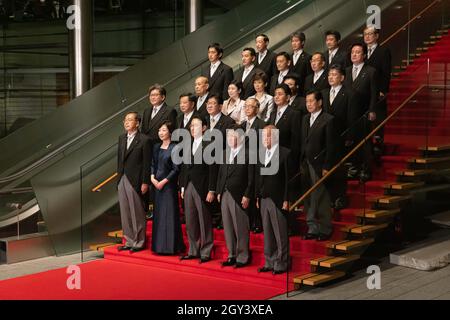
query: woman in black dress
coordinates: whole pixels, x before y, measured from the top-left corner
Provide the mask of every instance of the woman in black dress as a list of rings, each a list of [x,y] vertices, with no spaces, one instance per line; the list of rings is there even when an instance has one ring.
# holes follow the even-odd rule
[[[171,153],[176,144],[171,142],[171,135],[173,128],[171,122],[165,121],[159,128],[158,135],[162,142],[154,146],[153,153],[153,160],[151,170],[151,181],[155,189],[155,204],[152,229],[152,251],[156,253],[166,255],[182,253],[185,249],[181,228],[178,200],[177,184],[179,172],[179,167],[172,162]]]

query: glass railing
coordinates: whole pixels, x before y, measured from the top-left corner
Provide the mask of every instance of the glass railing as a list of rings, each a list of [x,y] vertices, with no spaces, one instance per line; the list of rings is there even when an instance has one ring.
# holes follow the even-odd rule
[[[448,188],[448,179],[450,171],[450,155],[449,104],[448,95],[450,91],[449,72],[450,60],[447,53],[450,46],[448,31],[439,30],[448,24],[446,3],[434,0],[415,9],[414,2],[404,1],[407,7],[399,6],[393,10],[399,10],[399,20],[408,11],[410,20],[397,22],[402,28],[395,30],[396,21],[391,20],[392,35],[385,39],[383,45],[390,48],[394,60],[404,63],[393,72],[390,91],[387,96],[387,117],[374,122],[365,119],[359,129],[363,138],[357,141],[340,156],[336,166],[314,184],[296,201],[291,203],[289,214],[296,215],[302,235],[308,234],[308,219],[305,204],[313,200],[312,196],[324,187],[333,200],[336,184],[346,182],[346,194],[348,205],[338,210],[330,208],[333,231],[330,238],[324,241],[304,240],[299,236],[290,237],[290,268],[286,276],[286,292],[288,297],[298,295],[311,288],[332,284],[349,276],[355,271],[377,263],[384,257],[408,243],[425,237],[430,230],[425,218],[442,208],[429,201],[430,194]],[[353,174],[356,164],[363,165],[370,177],[361,177]],[[380,129],[384,129],[384,140],[380,141]]]

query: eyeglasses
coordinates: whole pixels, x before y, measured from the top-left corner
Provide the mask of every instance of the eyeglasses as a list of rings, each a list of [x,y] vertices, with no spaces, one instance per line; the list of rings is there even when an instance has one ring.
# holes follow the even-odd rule
[[[364,32],[364,36],[368,35],[372,36],[370,35],[375,35],[375,32]]]

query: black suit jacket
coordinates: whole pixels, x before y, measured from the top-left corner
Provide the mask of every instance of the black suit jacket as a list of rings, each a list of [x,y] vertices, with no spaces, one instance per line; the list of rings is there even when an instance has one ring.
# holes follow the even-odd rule
[[[372,67],[365,63],[364,65],[355,81],[352,81],[352,76],[353,66],[349,66],[346,70],[346,75],[344,82],[345,87],[349,89],[353,90],[354,96],[357,101],[359,107],[356,111],[358,117],[362,115],[367,111],[374,112],[376,111],[376,104],[378,99],[379,93],[377,75],[376,69]]]
[[[244,132],[246,132],[246,144],[249,149],[257,152],[257,150],[253,149],[256,147],[254,146],[249,146],[249,143],[254,143],[249,139],[249,135],[252,133],[256,135],[256,137],[257,141],[256,141],[258,148],[259,148],[261,141],[261,131],[266,125],[266,123],[261,119],[257,117],[256,117],[252,124],[248,133],[246,131],[247,127],[247,121],[244,121],[241,125],[242,128]]]
[[[253,85],[253,79],[255,75],[255,74],[263,72],[263,71],[255,67],[254,67],[247,77],[246,77],[244,81],[242,81],[243,74],[244,72],[244,68],[239,69],[236,73],[234,79],[243,83],[243,90],[241,91],[240,98],[245,101],[248,97],[253,96],[256,92]]]
[[[320,77],[316,82],[317,83],[313,83],[314,77],[314,73],[311,74],[306,77],[305,82],[305,95],[308,91],[315,90],[321,91],[330,87],[329,85],[328,78],[328,74],[327,70],[324,70],[324,71]]]
[[[216,192],[222,195],[227,189],[230,193],[237,204],[241,205],[242,197],[253,198],[254,194],[255,165],[249,164],[249,154],[247,149],[243,146],[234,160],[234,164],[228,164],[229,160],[225,152],[223,159],[223,163],[219,167]],[[246,161],[243,163],[240,161]]]
[[[177,113],[175,109],[171,107],[164,103],[161,108],[153,119],[151,119],[152,111],[153,113],[153,108],[149,108],[145,109],[142,120],[142,124],[141,131],[149,137],[152,144],[159,143],[160,141],[158,134],[159,127],[163,122],[168,121],[175,125],[176,123]]]
[[[198,115],[201,117],[206,119],[206,118],[208,115],[207,109],[206,107],[208,99],[209,98],[211,94],[208,91],[206,98],[198,110],[197,107],[197,103],[196,101],[195,109]],[[197,99],[198,101],[198,96]]]
[[[206,198],[209,191],[216,191],[217,179],[217,173],[218,169],[216,164],[208,165],[203,160],[198,163],[194,162],[194,157],[191,152],[190,163],[183,163],[181,166],[180,178],[179,179],[180,183],[180,187],[186,188],[191,181],[193,185],[203,201],[206,202]],[[202,146],[197,149],[195,159],[202,159],[201,153],[205,148],[208,144],[207,142],[202,142]],[[192,146],[192,141],[191,142],[191,148]]]
[[[141,195],[141,184],[150,184],[150,176],[151,154],[152,153],[149,138],[145,135],[139,132],[138,131],[127,151],[127,133],[123,134],[119,137],[118,146],[118,166],[117,164],[118,182],[119,182],[123,175],[126,175],[131,184],[138,194]]]
[[[220,130],[223,136],[224,140],[225,143],[226,141],[226,129],[228,129],[232,127],[235,123],[235,121],[230,117],[226,115],[222,114],[221,115],[219,121],[215,124],[214,129]],[[207,124],[207,133],[211,127],[211,120],[209,114],[206,118]]]
[[[199,114],[197,112],[194,108],[194,111],[186,126],[184,126],[184,113],[179,114],[176,121],[176,129],[185,129],[189,130],[190,129],[190,125],[193,117]]]
[[[326,112],[322,111],[315,121],[312,127],[310,127],[310,123],[311,113],[303,118],[302,133],[301,158],[302,165],[307,160],[313,167],[317,175],[320,177],[322,176],[322,169],[330,170],[334,166],[336,159],[336,146],[338,142],[334,125],[334,117]]]
[[[348,52],[340,48],[338,48],[338,50],[334,56],[330,65],[329,60],[329,52],[327,49],[324,53],[326,63],[325,68],[327,69],[332,65],[337,64],[341,66],[344,69],[351,65],[351,61]]]
[[[299,57],[296,64],[294,65],[293,57],[292,59],[290,68],[292,72],[296,73],[299,77],[300,82],[299,83],[299,94],[304,97],[305,91],[305,80],[307,76],[313,72],[311,68],[310,59],[311,61],[311,55],[303,51],[301,55]],[[293,52],[291,56],[292,58],[293,56]]]
[[[261,63],[260,65],[259,62],[259,53],[257,53],[256,61],[255,63],[255,67],[261,70],[267,75],[268,79],[272,79],[270,78],[275,74],[277,70],[276,65],[276,53],[270,50],[267,50],[266,56],[264,58]]]
[[[288,182],[289,178],[288,173],[288,162],[290,153],[289,149],[279,146],[278,148],[278,152],[275,152],[267,167],[270,167],[275,160],[279,163],[278,170],[275,175],[263,175],[261,169],[265,167],[265,149],[264,152],[264,157],[258,161],[258,164],[255,169],[256,170],[255,174],[256,178],[255,183],[255,196],[260,199],[264,198],[268,198],[272,199],[277,207],[282,211],[283,202],[289,200],[288,193]]]
[[[224,100],[228,99],[228,86],[233,79],[233,71],[231,67],[221,62],[212,77],[210,75],[210,63],[202,69],[202,76],[208,77],[209,85],[209,92],[212,94],[216,94],[220,96]]]
[[[299,95],[297,95],[294,99],[292,103],[290,103],[290,105],[295,111],[300,112],[301,116],[305,115],[307,113],[306,106],[306,98]]]
[[[383,46],[378,45],[367,61],[367,64],[373,67],[377,70],[378,82],[377,81],[379,91],[385,94],[389,93],[392,66],[391,61],[391,53],[389,49]]]
[[[358,106],[354,106],[355,102],[352,91],[347,89],[343,86],[338,93],[335,98],[332,105],[330,102],[330,89],[326,89],[322,91],[323,97],[323,111],[335,117],[335,129],[340,141],[341,141],[339,151],[342,152],[343,150],[343,143],[347,140],[353,141],[354,139],[352,130],[348,130],[346,134],[342,135],[347,129],[351,128],[354,123],[358,120],[355,110]]]
[[[280,145],[291,150],[291,158],[297,159],[300,149],[300,136],[299,132],[300,118],[300,113],[292,108],[289,105],[276,125],[275,123],[277,115],[277,108],[274,109],[267,124],[275,125],[279,130],[279,141]]]

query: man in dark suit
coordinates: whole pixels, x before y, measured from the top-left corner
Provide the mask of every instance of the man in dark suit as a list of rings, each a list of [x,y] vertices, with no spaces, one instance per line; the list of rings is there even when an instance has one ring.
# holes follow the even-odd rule
[[[310,62],[313,73],[307,76],[305,80],[305,92],[314,91],[320,91],[329,88],[327,73],[325,70],[325,58],[323,54],[319,52],[313,54]]]
[[[158,131],[161,124],[166,121],[170,121],[172,123],[176,123],[177,113],[175,109],[168,106],[165,102],[166,96],[166,92],[165,88],[158,84],[156,84],[149,88],[149,100],[151,107],[146,109],[143,114],[142,133],[146,134],[150,139],[152,145],[160,142]]]
[[[265,262],[264,266],[259,268],[257,272],[271,272],[274,274],[280,274],[286,272],[288,268],[288,233],[286,213],[289,208],[288,195],[288,168],[289,149],[285,148],[278,143],[278,130],[274,125],[269,125],[264,128],[262,135],[264,148],[256,168],[255,193],[257,200],[257,206],[261,210],[264,232],[264,250]]]
[[[299,95],[299,87],[300,87],[298,75],[297,75],[293,73],[288,73],[284,78],[284,83],[288,85],[291,91],[291,96],[289,101],[289,105],[295,110],[299,112],[301,116],[302,116],[307,113],[306,106],[306,102],[305,98]]]
[[[209,92],[219,95],[223,100],[228,99],[228,86],[233,79],[233,71],[231,67],[223,63],[221,60],[223,57],[223,48],[217,43],[213,43],[208,46],[208,58],[210,63],[207,67],[202,69],[201,75],[208,78],[209,86]]]
[[[206,108],[207,101],[210,94],[209,93],[209,85],[208,78],[203,76],[201,76],[196,78],[195,83],[195,94],[197,98],[195,110],[200,116],[206,118],[208,115]]]
[[[288,74],[290,70],[291,58],[287,52],[281,52],[276,55],[276,62],[277,72],[273,75],[271,79],[269,93],[274,96],[275,89],[278,85],[283,83],[284,77]]]
[[[269,39],[267,35],[263,34],[259,34],[256,38],[255,42],[257,54],[255,67],[261,70],[266,74],[269,80],[276,72],[276,53],[268,49]]]
[[[323,100],[322,95],[319,91],[314,91],[307,94],[306,99],[307,108],[310,114],[304,117],[302,129],[302,149],[301,154],[302,172],[304,173],[303,180],[307,188],[312,186],[335,165],[335,157],[336,135],[334,128],[334,117],[327,113],[323,112],[322,107]],[[331,220],[331,200],[326,185],[322,184],[305,200],[305,210],[307,214],[308,233],[303,238],[307,240],[316,239],[320,241],[328,240],[331,236],[333,230]]]
[[[242,129],[245,131],[246,139],[246,145],[247,149],[257,155],[257,153],[261,145],[261,138],[260,134],[262,130],[265,126],[265,122],[261,119],[257,117],[259,110],[260,105],[259,101],[255,98],[248,98],[245,102],[245,113],[247,118],[248,119],[241,124]],[[250,228],[252,232],[257,233],[262,232],[262,226],[261,215],[259,210],[252,202],[248,209],[250,221]]]
[[[291,71],[297,74],[299,78],[299,84],[300,86],[299,91],[301,96],[304,96],[305,92],[305,80],[308,75],[312,73],[310,62],[311,58],[311,55],[305,52],[304,49],[306,38],[305,34],[302,32],[296,32],[291,35],[291,46],[293,50],[292,55],[292,62],[290,66]]]
[[[379,94],[377,73],[376,69],[366,64],[365,61],[367,54],[367,50],[366,46],[360,43],[356,43],[351,46],[351,56],[352,66],[346,68],[346,77],[344,81],[345,86],[353,91],[358,107],[355,111],[356,118],[359,118],[367,113],[367,120],[361,121],[361,125],[356,127],[354,131],[355,142],[359,142],[362,139],[370,132],[371,122],[376,121],[376,106]],[[359,177],[360,180],[365,181],[371,179],[370,167],[369,167],[371,155],[371,144],[369,141],[357,154],[354,160],[354,167],[349,169],[349,178]],[[358,166],[360,170],[358,173]]]
[[[367,47],[367,64],[377,69],[379,94],[379,102],[377,106],[377,117],[376,124],[378,124],[385,120],[387,116],[387,107],[386,96],[389,92],[392,68],[391,55],[390,49],[380,45],[378,42],[379,38],[379,30],[373,26],[369,26],[364,31],[364,41]],[[377,156],[381,156],[384,137],[384,131],[382,127],[373,138],[377,142],[377,146],[375,146],[374,151]]]
[[[282,146],[291,150],[290,160],[289,175],[291,176],[295,175],[299,167],[298,163],[300,151],[300,138],[299,134],[300,114],[291,107],[289,106],[289,102],[291,94],[289,87],[283,83],[276,87],[274,98],[274,102],[276,107],[273,111],[267,124],[273,124],[279,131],[279,144]]]
[[[195,107],[196,101],[196,97],[191,93],[184,93],[180,95],[179,99],[180,111],[182,112],[177,118],[176,125],[176,129],[184,129],[189,130],[190,126],[193,116],[197,114]]]
[[[204,263],[211,260],[211,251],[213,247],[213,236],[212,217],[210,211],[210,204],[214,201],[217,182],[217,165],[208,165],[204,160],[203,150],[208,145],[203,139],[203,134],[206,129],[206,120],[197,115],[193,117],[190,128],[192,137],[192,143],[190,152],[191,156],[188,163],[181,164],[180,182],[181,190],[181,196],[184,200],[185,213],[186,219],[186,228],[189,244],[189,250],[187,255],[180,257],[181,260],[187,260],[200,258],[200,262]]]
[[[241,90],[240,97],[241,99],[245,100],[249,97],[254,95],[256,92],[253,85],[253,81],[255,74],[263,72],[261,70],[255,67],[256,53],[253,48],[244,48],[241,54],[242,56],[242,68],[236,72],[234,80],[241,82],[244,88]]]
[[[227,152],[224,154],[223,161],[219,168],[218,179],[216,188],[218,200],[220,202],[226,243],[228,251],[228,259],[222,263],[222,266],[233,266],[240,268],[246,266],[250,261],[249,238],[249,221],[248,210],[251,200],[254,195],[254,184],[255,174],[254,169],[255,165],[250,164],[248,152],[245,147],[245,135],[240,126],[236,124],[231,129],[227,131]]]
[[[334,30],[329,30],[325,32],[325,41],[327,49],[324,53],[326,63],[325,67],[327,70],[329,66],[334,65],[340,65],[344,69],[351,64],[349,57],[348,52],[341,48],[340,45],[341,35],[338,31]]]
[[[125,245],[117,247],[119,251],[129,250],[133,253],[144,249],[146,236],[146,223],[143,196],[148,193],[150,180],[150,164],[151,150],[149,138],[138,130],[141,120],[137,112],[130,112],[125,116],[124,123],[124,127],[127,132],[119,137],[118,148],[118,193],[123,234],[125,241]]]
[[[343,84],[345,78],[344,69],[339,65],[330,65],[328,73],[328,80],[331,88],[322,91],[323,99],[323,111],[335,117],[335,129],[338,136],[336,140],[336,149],[337,159],[343,158],[350,149],[346,149],[351,146],[354,140],[349,129],[354,125],[357,120],[354,113],[356,106],[353,106],[354,101],[352,91],[344,87]],[[346,193],[347,189],[346,171],[344,166],[340,166],[330,182],[330,194],[333,207],[337,210],[345,208],[348,204]]]

